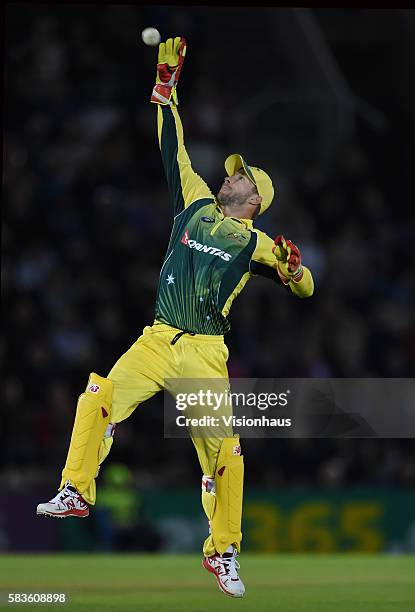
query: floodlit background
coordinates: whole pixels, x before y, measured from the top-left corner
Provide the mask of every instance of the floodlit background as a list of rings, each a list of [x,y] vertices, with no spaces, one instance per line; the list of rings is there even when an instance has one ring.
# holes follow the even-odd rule
[[[172,222],[156,133],[156,111],[149,101],[155,75],[156,50],[141,43],[140,32],[146,26],[156,26],[164,36],[185,35],[189,46],[179,88],[179,107],[192,164],[216,192],[224,176],[223,160],[235,151],[270,174],[278,191],[274,204],[258,225],[272,236],[281,233],[298,244],[315,278],[315,296],[302,302],[264,279],[253,279],[232,308],[229,371],[233,377],[413,377],[415,361],[414,284],[415,17],[406,10],[90,6],[9,5],[6,10],[2,258],[3,306],[0,473],[0,551],[199,551],[208,527],[200,504],[200,468],[189,440],[162,440],[162,396],[151,399],[117,428],[113,450],[99,477],[98,504],[88,521],[36,519],[35,506],[55,494],[69,441],[77,399],[92,370],[104,375],[153,319],[156,288]],[[415,551],[415,448],[412,440],[246,440],[243,444],[246,468],[243,549],[257,552]]]

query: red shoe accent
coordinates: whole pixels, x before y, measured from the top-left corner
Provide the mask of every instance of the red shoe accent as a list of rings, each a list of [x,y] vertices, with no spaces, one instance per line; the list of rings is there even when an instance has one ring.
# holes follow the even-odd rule
[[[52,515],[55,516],[68,516],[85,517],[89,516],[89,508],[83,509],[77,509],[73,508],[66,511],[65,512],[58,515]]]

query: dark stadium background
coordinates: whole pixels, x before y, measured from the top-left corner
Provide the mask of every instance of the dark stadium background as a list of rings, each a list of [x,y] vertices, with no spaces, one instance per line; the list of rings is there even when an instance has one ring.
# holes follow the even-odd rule
[[[271,235],[282,233],[298,244],[315,278],[315,296],[302,302],[264,279],[252,280],[231,311],[229,372],[233,377],[413,377],[415,364],[414,273],[415,16],[410,10],[246,8],[84,5],[8,4],[5,15],[5,69],[2,237],[2,378],[0,466],[0,550],[198,550],[206,526],[199,500],[200,470],[192,444],[185,440],[162,440],[162,395],[147,402],[117,429],[113,450],[97,485],[107,494],[107,512],[98,508],[89,522],[64,521],[64,525],[34,517],[35,504],[54,495],[65,459],[77,400],[92,370],[104,375],[153,319],[158,274],[170,234],[171,216],[156,135],[156,112],[149,99],[155,75],[156,50],[142,45],[139,32],[148,25],[157,26],[163,37],[184,34],[189,46],[179,89],[179,108],[193,165],[216,192],[224,176],[223,159],[236,151],[271,174],[277,191],[276,201],[258,225]],[[247,440],[243,442],[246,466],[247,515],[247,547],[258,550],[325,550],[325,538],[284,539],[277,527],[268,538],[261,530],[263,521],[283,515],[296,534],[293,516],[318,498],[327,510],[316,522],[332,537],[327,550],[415,550],[415,448],[412,440]],[[347,542],[336,525],[348,503],[356,499],[373,509],[375,539]],[[120,489],[128,508],[123,519],[116,510]]]

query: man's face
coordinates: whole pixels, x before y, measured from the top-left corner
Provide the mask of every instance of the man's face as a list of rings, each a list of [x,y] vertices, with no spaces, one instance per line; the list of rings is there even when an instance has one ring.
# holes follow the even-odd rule
[[[245,203],[249,197],[257,193],[256,188],[246,175],[242,171],[238,171],[235,175],[225,177],[223,184],[217,195],[217,199],[222,205],[235,207]]]

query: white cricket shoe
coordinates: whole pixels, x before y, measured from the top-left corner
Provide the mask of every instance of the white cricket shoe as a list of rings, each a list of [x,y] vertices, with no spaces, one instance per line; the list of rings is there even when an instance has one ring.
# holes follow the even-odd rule
[[[203,557],[202,565],[206,570],[215,575],[218,586],[224,593],[232,597],[242,597],[246,591],[243,583],[238,574],[240,566],[236,560],[237,552],[235,547],[232,553],[225,553],[221,555],[218,554],[210,557]]]
[[[75,488],[70,481],[67,481],[63,489],[52,499],[48,502],[39,504],[37,507],[37,514],[40,515],[50,516],[60,518],[64,518],[68,516],[85,517],[89,516],[89,506]]]

